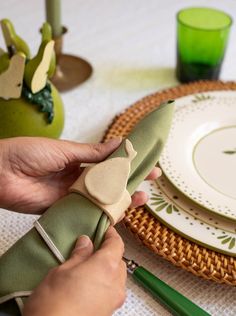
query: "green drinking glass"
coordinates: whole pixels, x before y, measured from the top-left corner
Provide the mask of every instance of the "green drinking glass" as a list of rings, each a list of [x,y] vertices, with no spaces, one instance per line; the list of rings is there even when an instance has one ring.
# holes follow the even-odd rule
[[[227,14],[222,11],[210,8],[200,7],[196,7],[192,8],[187,8],[178,12],[177,17],[177,66],[176,70],[177,78],[182,82],[188,82],[203,79],[213,80],[218,79],[228,40],[230,28],[232,24],[232,18]]]

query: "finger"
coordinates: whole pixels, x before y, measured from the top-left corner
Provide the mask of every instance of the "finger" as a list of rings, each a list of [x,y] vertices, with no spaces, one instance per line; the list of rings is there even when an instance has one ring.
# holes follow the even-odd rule
[[[121,260],[118,265],[116,273],[114,276],[114,279],[116,283],[116,285],[118,285],[122,287],[125,287],[127,279],[127,267],[124,261],[122,260]]]
[[[76,243],[74,250],[72,251],[70,259],[67,261],[68,265],[76,265],[81,263],[88,259],[93,253],[93,246],[92,242],[88,236],[84,235],[83,235],[79,237]]]
[[[65,153],[64,154],[68,161],[68,163],[80,162],[89,163],[94,162],[98,162],[103,160],[108,156],[116,149],[118,148],[121,143],[122,139],[123,138],[119,137],[111,140],[105,143],[89,144],[81,144],[73,142],[70,142],[64,141],[64,146],[61,146],[61,150]]]
[[[158,167],[154,167],[150,174],[147,176],[145,180],[154,180],[161,176],[162,174],[162,170]]]
[[[120,262],[120,264],[116,275],[118,276],[113,280],[114,287],[116,287],[115,291],[117,299],[117,304],[116,308],[118,308],[122,306],[126,298],[126,287],[127,275],[127,271],[126,266],[124,262]]]
[[[125,287],[127,278],[127,267],[124,261],[122,260],[120,264],[120,273],[119,273],[121,280],[123,286]]]
[[[130,207],[134,207],[134,208],[145,204],[148,200],[148,196],[145,192],[141,191],[136,191],[132,196],[132,202]]]
[[[105,256],[109,257],[109,260],[119,263],[122,258],[124,251],[124,244],[120,236],[116,231],[114,227],[109,227],[105,235],[105,238],[103,243],[101,247],[95,254],[96,255],[101,256],[104,258]]]

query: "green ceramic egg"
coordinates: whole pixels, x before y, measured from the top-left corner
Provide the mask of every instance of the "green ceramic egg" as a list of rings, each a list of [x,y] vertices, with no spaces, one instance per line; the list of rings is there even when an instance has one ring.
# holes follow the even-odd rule
[[[63,104],[59,93],[55,87],[51,84],[51,94],[53,101],[53,112],[54,116],[50,124],[48,117],[48,113],[41,112],[40,106],[30,103],[26,98],[22,97],[18,99],[11,99],[7,100],[0,98],[0,138],[6,138],[20,136],[36,136],[56,138],[60,136],[63,129],[64,123],[64,115]]]

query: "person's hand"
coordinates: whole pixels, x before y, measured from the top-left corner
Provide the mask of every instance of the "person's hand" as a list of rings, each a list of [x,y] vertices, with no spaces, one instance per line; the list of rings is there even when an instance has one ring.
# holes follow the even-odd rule
[[[120,145],[121,139],[117,138],[103,144],[82,144],[74,142],[44,138],[28,137],[19,137],[0,140],[0,207],[15,211],[29,213],[41,213],[58,199],[67,194],[69,188],[81,173],[80,163],[85,163],[98,162],[103,160],[109,155]],[[144,192],[136,192],[133,196],[133,206],[137,206],[146,203],[147,197]],[[155,168],[149,176],[149,179],[155,179],[160,173],[160,169]]]
[[[87,236],[80,236],[70,259],[63,264],[56,268],[52,269],[44,280],[35,290],[26,302],[23,314],[25,316],[93,316],[97,315],[102,316],[110,316],[118,308],[122,305],[125,299],[126,267],[122,259],[124,248],[121,238],[112,226],[110,227],[105,235],[105,239],[100,249],[93,254],[93,244]]]

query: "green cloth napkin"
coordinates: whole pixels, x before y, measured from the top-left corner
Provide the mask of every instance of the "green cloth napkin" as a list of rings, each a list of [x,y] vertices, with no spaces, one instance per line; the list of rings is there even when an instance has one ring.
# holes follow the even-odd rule
[[[10,299],[6,300],[6,296],[13,293],[25,291],[32,291],[43,279],[50,269],[60,264],[58,260],[51,251],[35,228],[33,228],[10,248],[0,259],[0,312],[7,312],[11,315],[20,315],[15,299]],[[110,224],[109,219],[101,209],[86,198],[79,194],[75,193],[71,193],[59,200],[53,205],[40,217],[39,222],[56,246],[65,259],[69,257],[79,235],[87,234],[94,243],[96,250],[100,245],[106,231]],[[127,187],[128,190],[132,195],[138,186],[145,178],[156,164],[166,141],[169,131],[173,114],[173,101],[169,101],[161,106],[141,120],[127,137],[132,143],[137,155],[131,164],[131,170]],[[123,142],[119,148],[109,158],[126,156]],[[23,303],[29,294],[25,293],[20,293],[15,296],[22,298]]]

